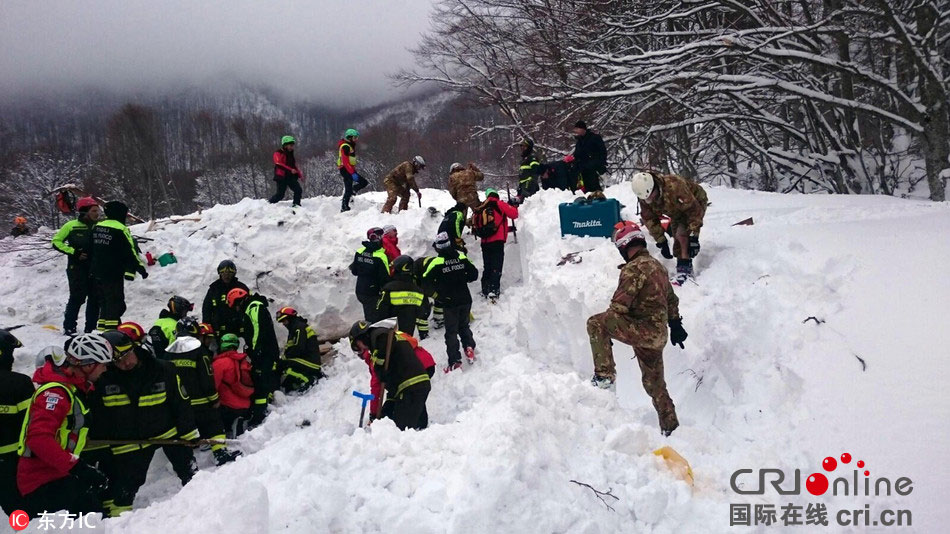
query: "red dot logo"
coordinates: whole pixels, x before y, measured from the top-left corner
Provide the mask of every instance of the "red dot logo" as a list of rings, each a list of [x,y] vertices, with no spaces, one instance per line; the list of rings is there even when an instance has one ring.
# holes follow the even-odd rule
[[[806,479],[806,488],[809,493],[818,496],[824,494],[827,490],[829,486],[828,480],[822,473],[813,473]]]
[[[823,470],[830,472],[835,470],[837,466],[837,462],[834,458],[829,456],[824,459],[822,463]]]
[[[858,468],[862,468],[865,466],[865,462],[863,460],[859,460],[856,464]]]
[[[840,459],[843,464],[847,464],[851,462],[852,458],[850,454],[848,453],[843,453],[840,458]]]
[[[869,476],[869,471],[867,470],[865,470],[864,473],[865,476]]]
[[[21,531],[25,529],[29,524],[29,517],[25,511],[19,510],[15,510],[9,517],[9,523],[10,527],[17,531]]]

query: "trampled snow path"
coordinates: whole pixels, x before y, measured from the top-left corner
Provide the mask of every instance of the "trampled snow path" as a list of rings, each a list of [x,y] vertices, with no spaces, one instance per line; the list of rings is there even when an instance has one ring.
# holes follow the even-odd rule
[[[606,240],[559,238],[555,205],[572,197],[565,193],[544,193],[523,205],[517,245],[509,243],[502,299],[494,307],[476,297],[474,328],[480,361],[463,372],[436,376],[428,405],[432,425],[427,431],[399,433],[389,421],[376,422],[369,433],[356,428],[359,405],[349,392],[367,387],[367,371],[343,343],[320,388],[296,399],[281,398],[267,423],[244,438],[247,457],[218,470],[202,457],[203,472],[181,490],[166,463],[156,462],[131,514],[102,523],[112,532],[257,532],[276,531],[381,532],[729,532],[729,503],[774,504],[824,502],[831,508],[908,508],[920,533],[948,519],[945,451],[948,444],[947,358],[950,339],[942,318],[950,293],[943,270],[950,258],[950,208],[946,205],[877,197],[783,196],[713,188],[697,266],[699,282],[678,289],[688,338],[685,350],[666,348],[666,376],[682,425],[669,439],[662,438],[629,348],[615,346],[620,372],[617,396],[588,385],[592,367],[585,329],[586,317],[604,309],[615,286],[620,257]],[[359,315],[347,266],[366,227],[393,222],[399,229],[404,253],[426,253],[439,221],[416,209],[393,216],[379,216],[380,195],[357,196],[352,213],[338,214],[336,198],[306,199],[301,213],[251,200],[205,211],[200,222],[184,222],[147,233],[152,254],[173,250],[181,262],[130,285],[130,318],[149,325],[169,295],[177,292],[199,302],[219,260],[234,257],[242,279],[254,288],[257,272],[260,292],[317,320],[318,331],[335,331]],[[907,498],[740,496],[728,489],[734,469],[770,467],[819,471],[822,457],[849,452],[866,460],[874,475],[913,478],[915,491]],[[59,262],[28,269],[15,266],[22,258],[1,257],[0,266],[6,305],[0,309],[0,324],[31,323],[17,332],[31,351],[60,339],[40,325],[59,324],[65,282]],[[668,443],[690,461],[697,477],[693,490],[673,475],[651,451]],[[627,205],[625,216],[635,218],[635,201],[622,184],[607,191]],[[443,210],[452,204],[444,192],[425,191],[426,204]],[[613,493],[609,509],[573,479]],[[444,346],[439,332],[423,344],[444,363]],[[565,253],[584,249],[581,263],[555,266]],[[754,215],[755,227],[729,226]],[[472,245],[472,255],[480,268],[480,252]],[[827,321],[803,323],[809,315]],[[22,369],[33,359],[20,355]]]

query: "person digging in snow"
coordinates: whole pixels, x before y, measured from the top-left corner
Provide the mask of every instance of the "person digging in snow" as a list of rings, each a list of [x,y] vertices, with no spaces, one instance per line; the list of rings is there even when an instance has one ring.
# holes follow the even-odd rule
[[[595,371],[591,383],[606,390],[613,387],[616,373],[611,340],[616,339],[633,347],[642,375],[643,388],[651,398],[658,415],[661,431],[668,436],[679,425],[674,406],[666,387],[663,366],[663,349],[668,339],[682,348],[687,335],[678,312],[678,299],[673,290],[665,267],[647,253],[644,234],[637,225],[629,221],[624,221],[616,225],[613,235],[613,241],[626,263],[622,266],[618,286],[606,311],[590,317],[587,325]]]
[[[426,167],[423,157],[417,155],[410,161],[402,162],[385,177],[383,183],[387,191],[387,199],[382,209],[382,213],[391,213],[398,196],[400,200],[399,207],[400,212],[409,208],[410,191],[415,191],[421,204],[421,193],[414,176]]]
[[[651,172],[639,172],[633,175],[631,182],[632,189],[638,198],[642,219],[654,239],[664,258],[671,259],[675,256],[677,260],[676,283],[681,286],[693,273],[692,259],[700,252],[699,236],[708,202],[708,198],[704,189],[698,184],[675,175],[662,175]],[[668,227],[665,232],[660,219],[663,214],[671,219]],[[675,239],[671,253],[667,235]]]
[[[249,427],[257,426],[263,422],[267,414],[267,406],[278,384],[276,373],[276,364],[280,351],[273,323],[267,310],[267,298],[256,294],[252,296],[244,289],[234,288],[227,295],[227,305],[242,314],[244,322],[241,330],[245,345],[245,349],[251,361],[253,382],[255,390],[251,410],[251,418],[248,423]]]
[[[382,239],[382,243],[384,251],[390,263],[390,275],[393,272],[392,263],[397,257],[401,255],[401,252],[398,246],[398,233],[397,228],[393,225],[387,225],[382,228],[383,232]]]
[[[411,336],[422,317],[422,306],[425,296],[421,288],[414,282],[413,275],[414,261],[411,257],[403,255],[396,258],[393,263],[394,275],[393,280],[384,285],[377,307],[377,315],[383,318],[396,318],[399,330]]]
[[[300,316],[293,307],[284,307],[276,312],[276,321],[287,328],[288,334],[283,356],[278,362],[278,371],[281,377],[280,381],[282,389],[285,393],[305,391],[317,383],[319,379],[325,376],[322,371],[321,358],[318,336],[305,318]]]
[[[458,202],[463,204],[468,208],[473,210],[479,206],[480,202],[477,191],[477,186],[476,182],[484,180],[484,175],[477,166],[470,162],[466,167],[456,162],[451,165],[448,183],[448,191],[452,197]],[[467,213],[463,213],[463,219],[467,218]]]

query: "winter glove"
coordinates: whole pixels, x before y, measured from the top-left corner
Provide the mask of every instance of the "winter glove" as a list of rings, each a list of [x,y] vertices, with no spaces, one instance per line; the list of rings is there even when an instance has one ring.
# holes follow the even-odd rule
[[[689,241],[688,252],[690,258],[695,258],[700,251],[700,245],[698,237],[699,236],[693,235],[689,237]]]
[[[572,163],[575,159],[575,158],[573,154],[569,154],[565,156],[564,155],[563,161],[566,163]]]
[[[670,330],[670,340],[673,345],[679,345],[681,349],[685,349],[683,342],[687,339],[688,335],[682,325],[682,318],[678,318],[672,319],[668,322]]]
[[[360,179],[360,178],[359,174],[354,172],[351,176],[353,182],[358,183]]]
[[[78,479],[81,487],[86,488],[93,494],[108,487],[109,483],[109,479],[100,470],[81,460],[79,460],[70,470],[70,474]]]
[[[668,259],[672,259],[673,257],[672,253],[670,252],[668,239],[663,241],[664,242],[657,243],[657,247],[659,248],[661,253],[664,258]]]
[[[149,275],[148,270],[144,267],[139,267],[138,272],[141,275],[142,279],[147,279]]]

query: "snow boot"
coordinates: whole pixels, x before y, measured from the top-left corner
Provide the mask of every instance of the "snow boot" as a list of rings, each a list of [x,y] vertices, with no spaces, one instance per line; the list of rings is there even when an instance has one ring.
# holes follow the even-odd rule
[[[216,461],[216,465],[219,466],[232,462],[238,457],[243,455],[241,451],[237,450],[231,451],[226,448],[222,448],[220,449],[212,451],[214,457]]]
[[[668,437],[679,425],[678,419],[674,411],[665,415],[660,417],[660,424],[661,432],[664,436]]]
[[[464,350],[466,358],[469,364],[474,364],[476,359],[475,352],[473,347],[466,347]]]
[[[610,390],[615,390],[615,382],[613,378],[598,376],[600,375],[594,375],[591,380],[592,385],[601,389]]]
[[[447,365],[444,369],[444,373],[447,374],[462,367],[461,362],[457,362]]]
[[[687,280],[687,279],[692,277],[693,271],[691,259],[678,259],[677,261],[676,274],[674,284],[681,287]]]

